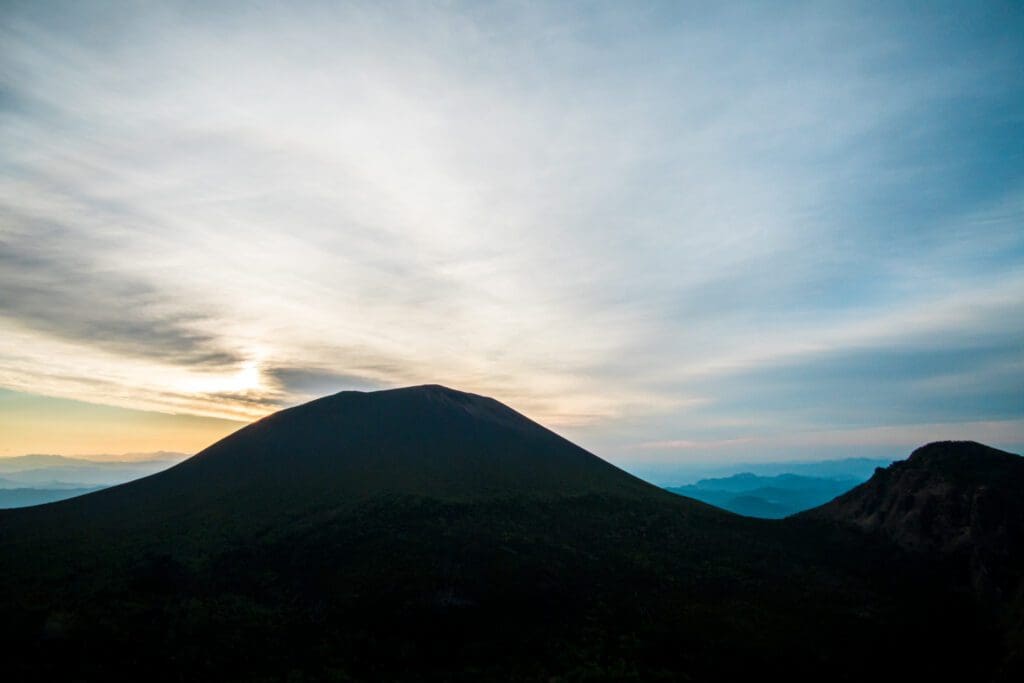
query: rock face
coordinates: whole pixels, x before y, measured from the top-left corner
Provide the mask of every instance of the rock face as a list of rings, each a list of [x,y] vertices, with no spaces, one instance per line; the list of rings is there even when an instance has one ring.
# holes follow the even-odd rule
[[[827,519],[883,535],[910,552],[932,555],[948,564],[980,595],[998,601],[1010,600],[1021,583],[1024,566],[1024,458],[973,442],[947,442],[932,443],[915,450],[909,458],[877,471],[870,480],[827,504],[803,514],[806,518]]]

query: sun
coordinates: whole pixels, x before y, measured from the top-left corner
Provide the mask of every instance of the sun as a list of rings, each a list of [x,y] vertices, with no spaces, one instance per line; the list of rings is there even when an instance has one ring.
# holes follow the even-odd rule
[[[245,363],[239,371],[234,376],[230,378],[230,382],[234,391],[247,391],[260,389],[261,383],[261,374],[258,364],[254,361],[250,361]]]

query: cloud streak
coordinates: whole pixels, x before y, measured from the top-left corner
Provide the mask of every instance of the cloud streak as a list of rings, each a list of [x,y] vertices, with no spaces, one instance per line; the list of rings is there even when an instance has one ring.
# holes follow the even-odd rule
[[[238,362],[238,356],[223,348],[214,336],[196,329],[203,318],[199,308],[167,299],[154,284],[105,268],[93,255],[108,248],[100,240],[78,241],[75,231],[7,213],[0,216],[6,226],[0,245],[0,287],[5,295],[0,301],[0,314],[41,332],[129,355],[140,355],[183,364],[222,367]]]

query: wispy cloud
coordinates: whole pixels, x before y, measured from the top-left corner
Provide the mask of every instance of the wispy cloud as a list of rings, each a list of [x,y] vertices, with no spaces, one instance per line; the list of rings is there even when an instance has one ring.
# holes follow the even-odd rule
[[[203,315],[201,304],[171,300],[148,280],[111,270],[100,263],[96,255],[112,247],[97,236],[83,242],[79,232],[26,218],[0,213],[6,227],[0,241],[0,289],[5,293],[0,302],[0,314],[34,329],[66,339],[85,343],[127,355],[137,355],[192,365],[229,366],[238,361],[238,356],[225,348],[213,334],[197,329]]]
[[[247,418],[322,392],[438,381],[498,396],[607,454],[628,454],[636,443],[754,438],[744,424],[796,430],[889,425],[1014,418],[1024,414],[1011,389],[1019,377],[1024,331],[1014,321],[1024,297],[1024,158],[1019,133],[1024,113],[1024,18],[1018,7],[977,7],[961,12],[867,11],[852,5],[709,8],[696,4],[347,3],[256,4],[8,4],[0,26],[0,386],[127,406]]]

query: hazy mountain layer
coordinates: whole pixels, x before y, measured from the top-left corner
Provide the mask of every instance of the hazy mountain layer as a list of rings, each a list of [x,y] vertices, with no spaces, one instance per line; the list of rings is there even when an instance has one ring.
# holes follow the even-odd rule
[[[0,488],[0,508],[11,508],[37,505],[70,498],[99,490],[98,486],[91,488],[68,488],[48,489],[26,488]]]
[[[185,459],[187,455],[162,452],[147,455],[139,454],[128,460],[75,458],[57,455],[30,455],[0,458],[0,488],[93,488],[123,483],[161,471]]]
[[[646,480],[667,488],[673,488],[697,483],[703,479],[719,479],[745,473],[767,477],[789,474],[809,477],[831,479],[854,479],[860,482],[867,481],[878,467],[885,467],[893,462],[893,458],[840,458],[836,459],[809,461],[781,460],[768,462],[686,463],[638,463],[630,466],[630,471]]]
[[[862,482],[858,479],[836,479],[802,476],[789,473],[772,476],[760,476],[750,473],[741,473],[730,477],[704,479],[692,485],[666,488],[671,492],[691,497],[735,513],[749,516],[767,518],[782,518],[824,504]]]

